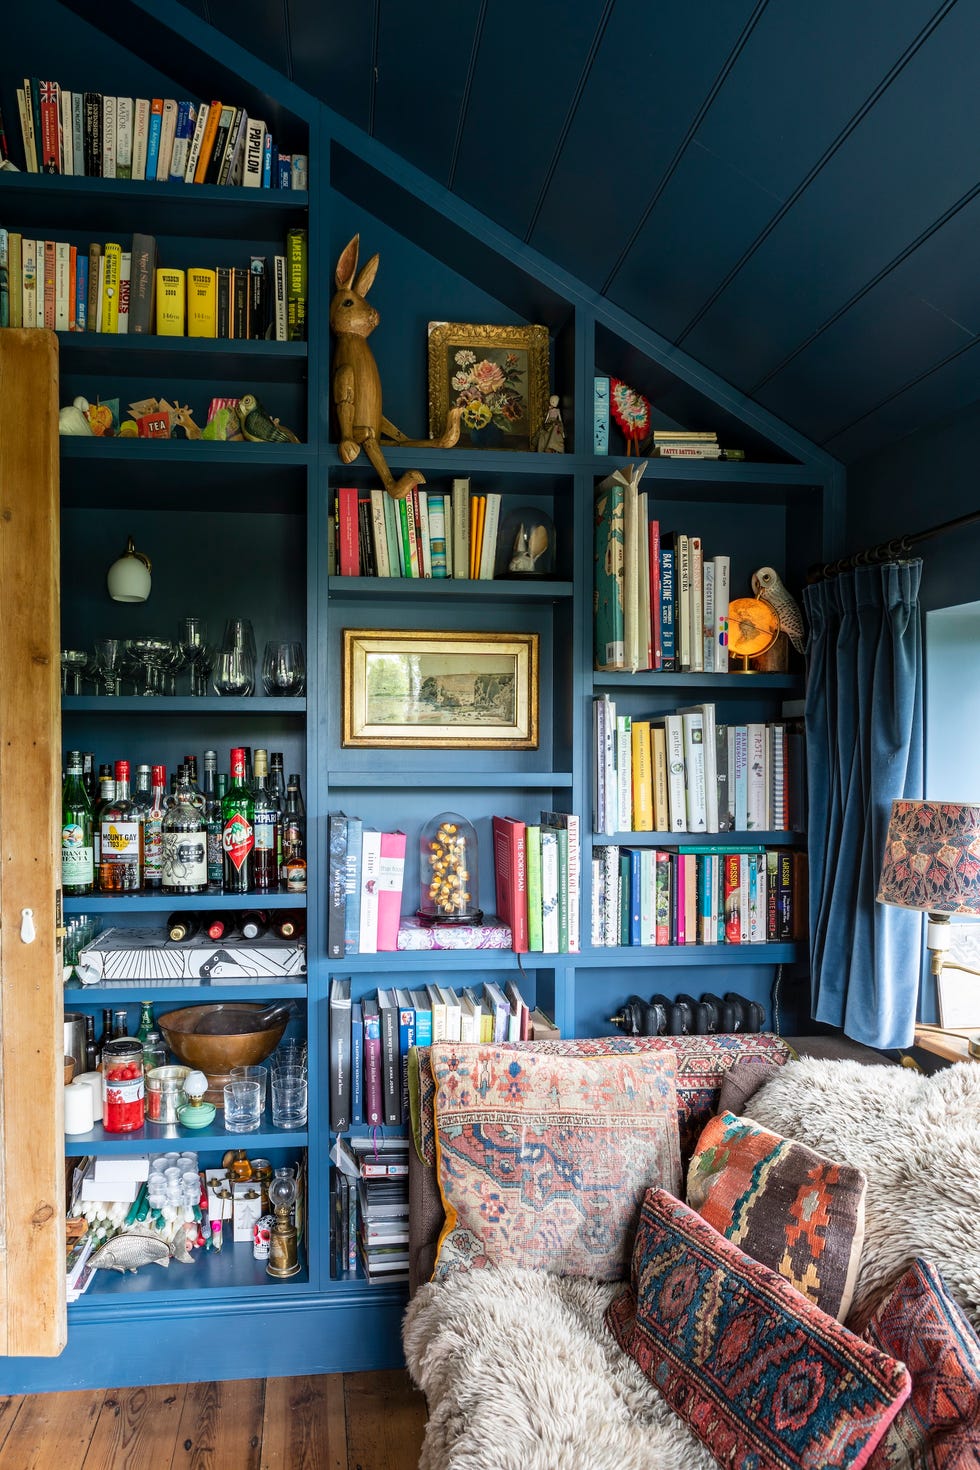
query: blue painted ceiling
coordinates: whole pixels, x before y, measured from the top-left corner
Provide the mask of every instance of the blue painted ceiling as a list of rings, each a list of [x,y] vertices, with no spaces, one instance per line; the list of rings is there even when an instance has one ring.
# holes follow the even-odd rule
[[[978,100],[980,5],[971,0],[723,0],[534,0],[518,8],[491,0],[184,0],[196,14],[841,459],[854,460],[980,397],[980,106]]]

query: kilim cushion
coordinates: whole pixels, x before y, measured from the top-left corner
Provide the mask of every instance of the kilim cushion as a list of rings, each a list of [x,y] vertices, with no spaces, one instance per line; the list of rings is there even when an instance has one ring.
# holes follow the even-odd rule
[[[631,1355],[658,1391],[725,1467],[743,1470],[861,1470],[910,1391],[910,1377],[903,1363],[871,1346],[807,1300],[779,1274],[751,1258],[680,1201],[661,1190],[650,1190],[643,1201],[630,1280],[607,1309],[606,1322],[622,1348]]]
[[[853,1166],[836,1164],[805,1146],[779,1136],[752,1121],[726,1112],[711,1120],[703,1130],[688,1169],[687,1202],[715,1228],[757,1260],[779,1272],[816,1305],[842,1321],[847,1316],[853,1294],[864,1236],[865,1176]]]
[[[437,1167],[446,1220],[439,1243],[434,1280],[452,1271],[505,1264],[609,1280],[626,1278],[641,1199],[651,1183],[677,1188],[681,1178],[677,1125],[674,1056],[669,1052],[589,1057],[548,1055],[512,1047],[442,1042],[431,1046],[430,1058],[435,1084]]]
[[[870,1470],[962,1470],[980,1465],[980,1341],[961,1309],[949,1295],[939,1271],[924,1259],[916,1259],[872,1314],[862,1334],[865,1342],[905,1362],[912,1377],[911,1395],[889,1427],[868,1463]]]
[[[631,1055],[640,1052],[670,1051],[676,1056],[678,1112],[682,1158],[688,1157],[705,1123],[718,1109],[718,1091],[730,1068],[741,1061],[753,1059],[781,1068],[793,1055],[787,1043],[775,1035],[739,1033],[705,1036],[661,1037],[631,1037],[619,1035],[594,1038],[514,1043],[507,1045],[555,1056]],[[410,1089],[413,1132],[419,1157],[427,1164],[435,1165],[433,1098],[435,1088],[427,1048],[417,1048],[414,1060],[417,1065],[417,1097],[415,1088],[416,1066],[410,1066]]]

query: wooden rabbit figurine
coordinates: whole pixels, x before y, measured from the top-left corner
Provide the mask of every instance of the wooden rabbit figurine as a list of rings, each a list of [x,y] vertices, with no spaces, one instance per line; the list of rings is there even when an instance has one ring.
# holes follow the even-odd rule
[[[345,464],[354,462],[363,446],[389,494],[396,499],[404,498],[415,485],[426,483],[422,474],[415,470],[406,471],[396,482],[381,451],[381,435],[401,446],[450,448],[458,441],[460,426],[460,408],[449,410],[444,435],[435,439],[410,440],[383,416],[381,384],[376,362],[366,339],[379,323],[379,312],[365,300],[377,272],[380,257],[376,253],[357,274],[359,236],[355,234],[338,259],[335,275],[337,288],[330,305],[329,322],[335,338],[333,377],[333,396],[340,427],[340,456]]]

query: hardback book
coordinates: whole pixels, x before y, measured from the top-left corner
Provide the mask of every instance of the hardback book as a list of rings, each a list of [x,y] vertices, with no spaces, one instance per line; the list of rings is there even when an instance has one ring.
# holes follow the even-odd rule
[[[122,248],[119,243],[111,242],[106,244],[103,251],[104,271],[102,289],[102,331],[116,334],[118,322],[119,288]]]
[[[274,305],[274,340],[285,341],[288,335],[286,257],[282,254],[277,254],[273,257]]]
[[[69,90],[61,89],[59,99],[60,173],[71,177],[74,173],[73,93]],[[0,157],[7,156],[0,146]],[[2,130],[2,119],[0,119],[0,130]]]
[[[660,624],[661,668],[666,672],[676,671],[675,600],[674,553],[672,547],[665,547],[661,541],[660,560]]]
[[[361,1126],[364,1122],[363,1015],[361,1002],[352,1000],[350,1011],[350,1072],[351,1082],[350,1121],[351,1127]]]
[[[205,183],[213,152],[223,109],[220,100],[214,100],[208,106],[206,119],[192,182],[198,184]]]
[[[671,930],[670,919],[673,870],[671,864],[671,854],[658,848],[655,852],[655,945],[660,946],[670,945],[671,941]]]
[[[768,730],[763,722],[750,722],[747,727],[746,828],[750,830],[767,830],[769,826],[769,787]]]
[[[715,651],[716,635],[715,612],[715,564],[713,558],[704,557],[702,577],[703,593],[702,627],[703,667],[705,673],[713,673],[715,669]]]
[[[373,1128],[385,1122],[382,1074],[381,1038],[380,1013],[377,996],[363,996],[361,1001],[364,1027],[364,1080],[365,1122]]]
[[[11,231],[8,236],[9,307],[9,324],[15,328],[23,326],[23,237],[19,232]]]
[[[429,537],[431,572],[432,579],[442,579],[447,577],[446,543],[445,498],[442,492],[429,491],[428,498]]]
[[[651,617],[650,542],[648,529],[649,523],[649,495],[645,490],[637,495],[638,514],[636,535],[638,568],[638,640],[639,668],[646,671],[654,668],[654,643]]]
[[[55,331],[65,331],[69,330],[71,292],[70,271],[71,247],[67,241],[55,242]]]
[[[337,494],[338,562],[340,575],[347,577],[360,575],[360,564],[358,534],[358,492],[356,487],[338,487]]]
[[[581,849],[580,820],[578,814],[555,811],[542,811],[540,815],[542,826],[546,825],[557,832],[559,843],[559,857],[561,885],[559,890],[560,902],[564,894],[565,920],[563,925],[561,907],[559,912],[560,932],[563,937],[563,952],[577,953],[580,949],[580,907]]]
[[[211,185],[217,185],[230,129],[234,118],[235,110],[232,105],[218,104],[217,118],[202,182]]]
[[[648,518],[647,528],[648,544],[650,622],[651,626],[651,668],[661,670],[663,657],[661,625],[661,598],[660,527],[659,520],[655,518]]]
[[[624,477],[619,472],[603,480],[597,490],[595,511],[594,584],[595,608],[595,666],[598,671],[610,672],[623,670],[625,629],[624,608]]]
[[[452,543],[453,577],[464,578],[468,575],[470,531],[470,482],[468,477],[453,478],[451,503],[452,509]]]
[[[329,1027],[330,1043],[329,1066],[330,1106],[330,1128],[337,1133],[346,1132],[351,1125],[351,1065],[352,1055],[351,1032],[351,987],[349,978],[333,977],[330,982],[329,999]]]
[[[673,567],[674,585],[674,622],[676,669],[683,672],[691,672],[691,573],[690,538],[686,533],[672,532],[662,537],[662,547],[674,553]]]
[[[630,831],[632,824],[632,718],[630,714],[616,714],[615,752],[616,787],[618,792],[616,824],[616,831]]]
[[[542,826],[540,830],[541,864],[541,888],[542,944],[545,953],[556,953],[560,952],[559,933],[559,871],[558,834],[553,830]]]
[[[500,493],[492,492],[486,495],[478,576],[478,580],[492,580],[494,575],[501,500]]]
[[[728,832],[734,829],[734,812],[732,802],[733,790],[729,772],[729,752],[728,725],[724,723],[715,723],[715,756],[718,817],[718,832]]]
[[[85,162],[85,100],[84,93],[76,91],[71,93],[72,148],[73,172],[75,176],[84,176],[86,171]]]
[[[389,1126],[400,1125],[403,1120],[402,1111],[398,1017],[398,1011],[393,990],[379,987],[377,995],[381,1027],[381,1074],[385,1124]]]
[[[171,159],[176,135],[178,104],[177,99],[167,98],[163,102],[155,177],[158,182],[165,182],[169,176]]]
[[[187,151],[187,155],[184,169],[184,183],[193,183],[205,133],[210,109],[208,104],[202,103],[198,106],[193,131]]]
[[[116,100],[116,138],[115,153],[117,178],[132,178],[132,158],[134,127],[134,107],[133,98],[119,96]]]
[[[494,815],[492,822],[494,871],[497,913],[511,928],[513,950],[517,953],[528,952],[528,907],[525,822],[519,819]]]
[[[38,173],[38,165],[29,89],[25,91],[25,87],[17,87],[16,95],[21,133],[24,150],[26,171],[30,173]]]
[[[659,832],[670,832],[670,827],[665,725],[661,722],[650,721],[651,764],[653,787],[653,830]]]
[[[651,721],[651,729],[662,723],[664,729],[667,773],[669,830],[675,832],[687,832],[687,815],[685,783],[683,719],[679,714],[668,714],[655,721]]]
[[[493,1041],[495,1045],[508,1040],[508,1029],[511,1007],[504,993],[494,981],[484,981],[484,993],[491,1005],[494,1021]]]
[[[186,311],[185,304],[186,289],[184,269],[171,267],[158,267],[155,274],[156,278],[155,294],[156,300],[156,335],[183,336],[185,328]]]
[[[716,711],[714,703],[708,702],[697,705],[682,707],[677,711],[683,716],[693,714],[700,715],[702,723],[702,744],[701,759],[703,764],[705,825],[703,829],[689,826],[690,831],[704,830],[708,832],[718,832],[720,828],[720,818],[718,792],[716,724]]]
[[[425,986],[425,991],[428,999],[431,1016],[431,1042],[435,1043],[446,1039],[446,1002],[439,986],[431,983]]]
[[[470,988],[464,987],[459,997],[460,1005],[460,1041],[466,1043],[472,1042],[477,1043],[481,1042],[482,1011],[481,1003]]]
[[[702,537],[693,534],[688,537],[690,568],[689,578],[690,586],[689,618],[690,622],[690,652],[692,672],[704,672],[704,644],[703,635],[704,613],[704,596],[703,579],[704,563]]]
[[[346,868],[347,848],[347,819],[345,813],[338,811],[328,814],[328,866],[327,951],[330,959],[341,959],[345,953]]]
[[[155,326],[155,304],[157,247],[155,237],[137,231],[132,238],[130,279],[129,334],[149,334]]]
[[[232,317],[231,336],[238,340],[245,340],[248,336],[248,289],[250,272],[241,267],[232,267],[231,272],[231,305]]]
[[[410,1050],[416,1043],[416,1022],[415,1011],[409,991],[401,986],[394,990],[395,1003],[398,1011],[399,1065],[402,1117],[409,1117],[408,1060]]]
[[[57,174],[61,172],[61,156],[60,133],[61,128],[60,87],[56,82],[42,81],[36,84],[39,98],[41,151],[40,164],[40,172],[48,174]]]
[[[391,575],[388,553],[388,540],[386,530],[384,500],[391,499],[383,489],[371,489],[370,494],[371,520],[371,529],[376,575],[386,578]]]
[[[250,259],[248,305],[248,337],[252,340],[264,340],[267,335],[267,312],[269,296],[268,283],[268,261],[265,255],[252,255]]]
[[[301,341],[306,339],[307,281],[307,232],[305,228],[296,227],[288,230],[286,243],[287,275],[287,330],[288,340]]]
[[[610,392],[609,377],[598,375],[594,379],[593,414],[593,453],[598,456],[608,455],[609,450],[609,414]]]
[[[432,579],[431,548],[431,534],[429,520],[429,494],[416,486],[412,492],[413,503],[418,509],[416,530],[421,574],[422,578]]]
[[[632,748],[632,831],[653,831],[653,784],[651,755],[650,720],[633,719],[631,726]]]
[[[423,988],[417,988],[410,991],[410,999],[415,1012],[415,1044],[419,1047],[427,1047],[432,1043],[433,1022],[431,1002],[428,992]]]
[[[178,100],[173,141],[167,176],[169,180],[176,182],[184,181],[190,147],[196,125],[197,109],[195,104],[188,99]]]
[[[377,951],[392,952],[397,949],[398,930],[400,921],[406,850],[406,836],[404,832],[398,830],[381,833],[377,889]]]
[[[265,136],[267,131],[265,122],[260,119],[248,117],[246,121],[245,142],[245,158],[242,182],[245,187],[259,188],[262,184],[262,171]]]
[[[48,330],[55,330],[57,306],[56,296],[57,288],[57,242],[50,240],[39,242],[39,248],[43,246],[39,289],[40,303],[43,314],[39,324]]]
[[[729,667],[728,646],[728,618],[730,595],[730,557],[726,553],[713,557],[714,573],[714,609],[715,637],[714,670],[718,672],[727,672]]]
[[[216,299],[217,333],[219,338],[230,339],[233,333],[231,284],[232,271],[229,267],[218,266],[216,270]]]
[[[525,841],[527,884],[527,937],[528,951],[540,953],[543,949],[541,871],[541,836],[539,824],[527,823],[525,830]]]
[[[514,979],[505,983],[504,991],[510,1007],[510,1014],[508,1039],[522,1041],[530,1039],[530,1009]]]
[[[729,781],[733,789],[729,797],[735,813],[734,831],[743,832],[747,829],[748,733],[746,725],[729,725]]]
[[[741,858],[739,853],[726,853],[724,857],[722,887],[725,921],[725,943],[740,943],[742,938],[740,901],[741,891]]]
[[[655,851],[650,848],[639,849],[639,862],[640,944],[646,947],[655,945],[656,924],[655,913]]]
[[[361,953],[376,953],[378,942],[378,889],[381,847],[381,832],[372,828],[363,828],[361,845],[359,936],[357,949]]]
[[[130,318],[132,258],[131,251],[123,250],[120,259],[120,266],[118,300],[117,335],[128,335]]]
[[[164,98],[152,98],[150,107],[145,168],[145,179],[152,182],[156,180],[160,149],[161,134],[164,106]]]
[[[702,713],[700,708],[681,713],[684,745],[684,765],[687,830],[694,833],[706,831],[706,795],[704,745],[704,726]]]
[[[347,820],[347,846],[345,864],[345,954],[357,953],[360,934],[360,903],[361,899],[360,872],[363,825],[361,818],[349,816]]]
[[[188,267],[186,279],[187,301],[187,337],[212,338],[217,337],[217,302],[216,271],[210,268]]]
[[[461,1025],[462,1009],[460,997],[451,986],[438,986],[439,992],[445,1007],[445,1039],[449,1041],[457,1041],[461,1039]]]
[[[135,180],[145,180],[150,116],[150,100],[146,98],[139,98],[134,100],[133,117],[133,137],[132,144],[131,177]]]

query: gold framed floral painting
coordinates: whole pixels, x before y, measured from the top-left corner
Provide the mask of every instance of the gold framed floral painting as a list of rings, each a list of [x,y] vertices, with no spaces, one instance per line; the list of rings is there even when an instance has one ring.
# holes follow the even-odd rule
[[[538,633],[520,633],[344,629],[343,634],[343,688],[342,743],[349,747],[529,749],[538,747]]]
[[[430,434],[435,437],[444,430],[447,412],[454,407],[462,409],[460,447],[529,450],[547,410],[549,389],[549,330],[544,325],[502,326],[441,322],[428,323],[429,414]]]

